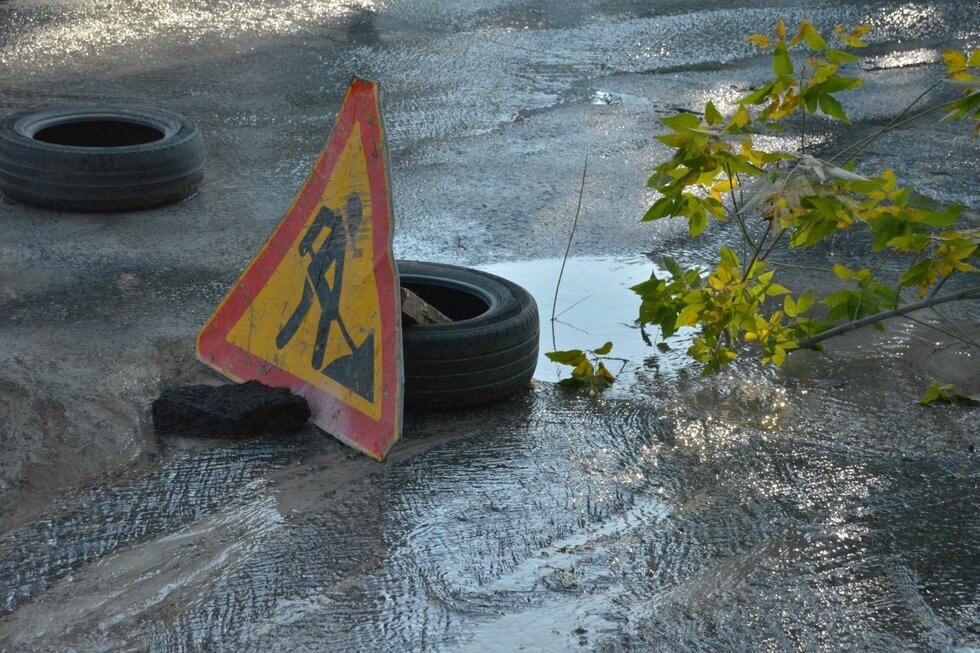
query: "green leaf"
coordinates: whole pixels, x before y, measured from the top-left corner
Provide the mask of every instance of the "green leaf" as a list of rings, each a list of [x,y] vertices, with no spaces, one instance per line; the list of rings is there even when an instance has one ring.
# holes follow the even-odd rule
[[[817,30],[811,25],[802,32],[806,43],[809,48],[816,51],[821,51],[826,47],[826,43]]]
[[[701,234],[706,228],[708,221],[707,215],[704,210],[699,210],[689,217],[689,232],[692,237],[695,237]]]
[[[772,92],[776,83],[772,82],[758,89],[747,96],[739,100],[737,104],[750,104],[755,105],[764,103]]]
[[[815,88],[807,90],[803,95],[803,99],[806,107],[810,114],[815,113],[820,96],[819,89]]]
[[[592,352],[597,355],[606,355],[612,350],[613,344],[611,341],[608,341],[603,345]]]
[[[664,287],[664,283],[653,275],[650,279],[635,285],[630,288],[634,292],[645,298],[654,296],[658,296]]]
[[[674,198],[665,196],[656,201],[646,213],[643,217],[641,221],[648,221],[660,219],[671,213],[671,208],[674,203]]]
[[[895,249],[901,252],[917,252],[926,247],[930,241],[927,235],[919,233],[912,233],[905,235],[896,237],[889,240],[886,245]]]
[[[945,227],[954,225],[960,218],[960,206],[954,203],[945,211],[923,211],[924,214],[919,221],[923,224],[934,227]]]
[[[700,127],[700,121],[698,117],[690,113],[680,113],[660,120],[669,128],[675,131],[682,131]]]
[[[579,365],[581,361],[585,358],[582,350],[576,349],[563,351],[554,351],[546,353],[547,358],[557,363],[567,365]]]
[[[815,299],[813,291],[807,291],[800,295],[797,301],[797,308],[798,314],[803,314],[814,306]]]
[[[701,311],[704,309],[704,304],[700,303],[695,303],[687,306],[678,314],[675,325],[675,329],[684,326],[689,326],[695,324]]]
[[[721,260],[725,261],[734,267],[738,267],[739,263],[738,257],[732,250],[727,247],[720,247],[720,256]]]
[[[931,271],[932,263],[931,259],[926,259],[917,263],[910,268],[900,277],[899,282],[901,286],[908,286],[917,285],[928,277]]]
[[[715,125],[723,122],[723,117],[711,101],[708,101],[705,107],[705,118],[708,125]]]
[[[788,53],[785,41],[780,41],[775,47],[773,55],[773,68],[776,75],[781,77],[784,76],[792,75],[794,71],[793,65]]]
[[[830,95],[823,94],[819,96],[819,105],[822,112],[829,116],[833,117],[846,123],[850,124],[852,122],[847,118],[842,105],[837,99]]]
[[[852,304],[856,304],[859,294],[857,291],[845,290],[839,290],[819,302],[827,306],[831,309],[827,316],[827,321],[831,323],[840,318],[851,313]]]
[[[822,94],[833,93],[851,90],[861,87],[864,82],[859,78],[842,77],[834,75],[819,85],[820,90]]]
[[[798,314],[798,308],[796,303],[789,294],[784,299],[784,304],[783,309],[785,314],[790,317],[796,317]]]
[[[682,268],[680,266],[675,260],[668,256],[664,255],[663,260],[664,264],[673,277],[681,277],[683,274]]]
[[[904,207],[910,198],[911,198],[912,192],[910,188],[903,188],[892,195],[891,198],[895,204],[900,207]],[[958,218],[958,207],[957,205],[957,220]]]
[[[850,280],[854,276],[854,272],[842,265],[838,264],[833,264],[833,270],[834,274],[843,280]]]
[[[951,384],[943,385],[936,383],[930,386],[925,394],[920,400],[920,404],[924,405],[937,404],[958,404],[970,406],[980,406],[980,401],[969,396],[953,391],[955,387]]]
[[[826,52],[827,58],[831,61],[839,63],[846,63],[856,61],[859,57],[851,53],[845,51],[834,49],[828,49]]]

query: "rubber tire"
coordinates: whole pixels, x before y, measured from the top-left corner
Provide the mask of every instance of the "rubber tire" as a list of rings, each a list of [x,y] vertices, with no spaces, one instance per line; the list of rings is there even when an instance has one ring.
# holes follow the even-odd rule
[[[486,272],[452,265],[398,260],[400,286],[409,288],[455,321],[449,324],[403,326],[402,337],[405,380],[405,408],[414,410],[457,409],[499,401],[513,395],[528,385],[537,364],[540,326],[536,302],[526,290],[514,283]],[[486,310],[474,315],[472,306],[460,320],[460,302],[439,294],[448,292],[470,304],[486,305]]]
[[[0,121],[0,192],[15,201],[59,210],[93,212],[111,212],[146,209],[185,199],[196,191],[202,181],[205,161],[205,147],[200,131],[193,122],[176,113],[159,109],[116,106],[79,106],[46,108],[15,113]],[[161,131],[164,138],[146,143],[113,147],[84,147],[43,142],[33,137],[42,129],[68,123],[106,120],[135,123]]]

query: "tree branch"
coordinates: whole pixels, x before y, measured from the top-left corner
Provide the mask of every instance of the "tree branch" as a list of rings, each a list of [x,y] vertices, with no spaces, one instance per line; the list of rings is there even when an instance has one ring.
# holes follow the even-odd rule
[[[876,133],[857,141],[838,153],[829,160],[830,163],[839,158],[854,148],[860,146],[859,151],[863,150],[867,145],[888,131],[908,122],[908,121],[899,122],[908,114],[915,105],[929,93],[950,77],[947,76],[934,83],[925,90],[910,103],[883,128]],[[934,107],[934,108],[916,115],[912,118],[913,120],[940,107]]]
[[[980,348],[980,345],[972,340],[960,336],[938,326],[919,320],[908,315],[904,315],[903,318],[910,321],[921,325],[930,329],[932,329],[944,334],[954,339],[974,347]]]
[[[797,342],[798,349],[811,348],[818,343],[836,336],[894,317],[899,317],[923,309],[949,302],[976,298],[980,298],[980,285],[962,291],[941,297],[928,298],[924,300],[903,306],[893,310],[881,312],[864,318],[846,323]]]
[[[772,229],[772,225],[776,218],[772,218],[774,219],[767,221],[767,226],[758,244],[755,246],[753,255],[751,260],[745,268],[741,281],[744,282],[748,277],[754,265],[759,258],[762,249]]]
[[[932,290],[929,295],[930,299],[931,298],[937,295],[939,291],[948,279],[949,279],[953,272],[951,271],[949,275],[944,276],[936,285]]]
[[[561,282],[575,232],[580,213],[586,180],[588,164],[588,155],[586,155],[583,170],[580,191],[576,210],[565,253],[563,257],[559,275],[556,285],[551,314],[551,328],[552,332],[553,348],[557,350],[555,330],[554,324],[556,319],[555,315],[558,296]]]

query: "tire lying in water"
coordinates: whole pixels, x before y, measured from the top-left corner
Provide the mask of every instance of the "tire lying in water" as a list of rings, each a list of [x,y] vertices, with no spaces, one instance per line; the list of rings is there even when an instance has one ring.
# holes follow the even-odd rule
[[[181,115],[160,109],[113,106],[49,107],[17,113],[0,120],[0,192],[16,201],[59,210],[109,212],[145,209],[185,199],[196,191],[203,177],[205,150],[202,136],[194,123]]]
[[[536,368],[540,327],[537,306],[531,295],[517,284],[488,273],[464,267],[426,262],[398,261],[398,268],[401,286],[410,290],[455,321],[449,324],[403,326],[402,334],[405,381],[405,404],[408,409],[435,409],[462,408],[502,400],[526,387]]]

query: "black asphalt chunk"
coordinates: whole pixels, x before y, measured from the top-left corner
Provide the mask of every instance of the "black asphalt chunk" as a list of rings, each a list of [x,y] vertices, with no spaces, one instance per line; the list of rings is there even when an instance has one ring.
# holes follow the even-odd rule
[[[285,435],[299,430],[312,414],[305,398],[290,393],[288,389],[267,386],[256,380],[237,385],[196,385],[165,389],[153,403],[152,416],[154,429],[157,433],[186,436],[228,438],[243,438],[261,435]]]

